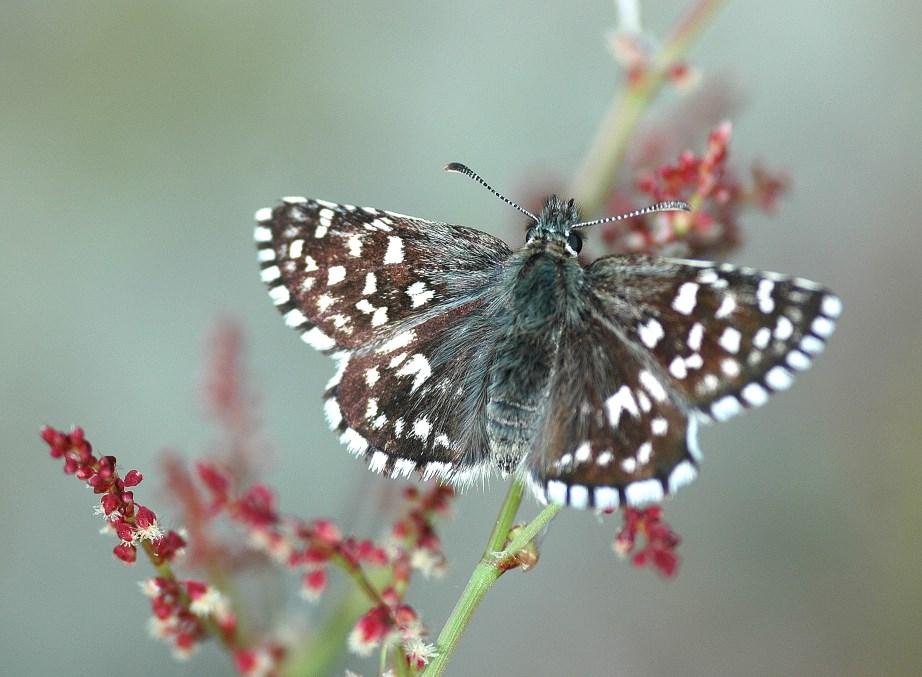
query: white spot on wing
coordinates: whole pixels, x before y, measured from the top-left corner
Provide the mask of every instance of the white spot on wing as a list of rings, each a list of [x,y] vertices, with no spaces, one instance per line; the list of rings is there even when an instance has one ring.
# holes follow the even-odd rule
[[[837,297],[832,295],[828,295],[823,298],[821,305],[821,310],[823,314],[831,318],[837,318],[841,314],[842,308],[841,300]]]
[[[832,321],[824,317],[818,317],[813,320],[811,327],[811,331],[818,336],[825,338],[829,336],[833,333],[835,325]]]
[[[806,353],[815,355],[821,353],[824,349],[825,345],[823,341],[813,336],[805,336],[800,343],[800,348]]]
[[[697,437],[698,429],[698,420],[693,416],[687,420],[686,439],[686,444],[688,452],[695,461],[700,462],[702,457],[702,455]]]
[[[692,313],[696,305],[696,297],[699,287],[698,283],[688,282],[684,282],[679,288],[677,295],[673,301],[672,306],[675,310],[683,314],[688,315]]]
[[[728,419],[738,414],[741,410],[741,406],[738,400],[733,395],[728,395],[715,402],[711,407],[711,413],[716,420],[723,421]]]
[[[735,354],[739,352],[741,337],[741,333],[733,327],[726,327],[719,340],[719,344],[728,352]]]
[[[728,292],[724,297],[715,315],[716,318],[721,319],[729,316],[735,309],[737,304],[734,295]]]
[[[414,380],[411,386],[411,393],[414,392],[428,379],[432,372],[429,362],[423,354],[419,353],[415,353],[410,357],[395,375],[399,376],[414,375]]]
[[[367,296],[375,293],[377,289],[376,284],[376,275],[372,272],[367,272],[365,280],[365,285],[363,289],[362,294]]]
[[[328,273],[327,286],[333,286],[343,281],[346,276],[346,270],[344,266],[336,265],[338,266],[333,266],[328,269]]]
[[[588,505],[589,493],[587,487],[582,485],[573,485],[570,487],[569,498],[569,505],[577,509],[585,509]]]
[[[657,378],[650,372],[646,370],[641,370],[639,374],[639,379],[644,388],[647,390],[654,399],[660,402],[667,400],[667,394],[663,386]]]
[[[380,373],[376,367],[373,367],[366,370],[365,375],[365,379],[366,383],[369,387],[373,387],[378,381],[380,377]]]
[[[620,418],[622,410],[626,410],[636,418],[640,417],[639,409],[630,389],[627,385],[623,385],[617,392],[606,400],[605,404],[608,414],[608,418],[610,423],[613,428],[618,428]]]
[[[289,246],[288,254],[290,259],[297,259],[301,257],[303,253],[304,241],[303,239],[297,239],[292,242]]]
[[[616,489],[609,487],[596,487],[594,490],[594,504],[597,509],[602,510],[616,510],[619,506],[619,495]]]
[[[700,323],[696,322],[690,330],[688,335],[687,344],[692,351],[700,351],[704,330],[704,326]]]
[[[432,428],[431,424],[426,416],[422,416],[414,422],[412,434],[416,437],[423,441],[427,440]]]
[[[401,476],[405,477],[409,477],[416,468],[416,464],[413,460],[400,458],[396,460],[393,470],[391,474],[391,478],[396,478]]]
[[[584,442],[575,450],[575,458],[577,463],[583,463],[589,460],[591,453],[591,447],[589,442]]]
[[[778,391],[788,389],[793,382],[793,377],[790,371],[781,366],[775,366],[766,373],[765,380],[766,384],[774,390]]]
[[[742,389],[741,394],[748,404],[755,406],[761,406],[768,400],[769,394],[759,383],[749,383]]]
[[[426,282],[418,281],[410,285],[406,291],[407,295],[410,296],[412,303],[412,307],[416,308],[427,303],[433,298],[435,291],[430,289],[426,290]]]
[[[295,328],[300,326],[309,320],[307,318],[299,309],[293,309],[284,315],[284,321],[287,326]]]
[[[325,313],[332,305],[336,303],[337,299],[329,294],[321,294],[317,299],[316,303],[318,310],[321,314]]]
[[[794,328],[793,324],[790,319],[783,315],[780,315],[777,320],[774,332],[775,338],[783,341],[788,339],[792,336]]]
[[[272,209],[267,207],[259,209],[255,213],[254,218],[257,222],[262,223],[268,222],[272,220]],[[271,231],[269,237],[264,240],[260,240],[259,237],[256,237],[257,241],[268,241],[268,239],[271,239]],[[270,230],[266,228],[265,230]]]
[[[654,318],[650,318],[646,323],[640,326],[639,333],[641,340],[648,348],[653,349],[658,343],[660,339],[665,336],[662,325]]]
[[[547,484],[547,499],[551,502],[560,505],[565,505],[567,497],[567,486],[563,482],[556,480],[550,480]]]
[[[805,354],[797,350],[792,350],[786,357],[787,364],[798,371],[802,371],[808,369],[811,363],[810,358]]]
[[[369,462],[369,468],[374,472],[382,472],[387,463],[388,457],[383,451],[375,451]]]
[[[767,279],[761,279],[758,285],[756,295],[760,311],[766,314],[770,313],[774,310],[775,304],[771,295],[775,285],[775,283]]]
[[[281,272],[278,266],[270,266],[270,267],[263,269],[260,274],[262,281],[268,283],[272,282],[276,280],[281,276]]]
[[[271,248],[264,248],[258,250],[257,258],[259,262],[264,262],[271,261],[275,260],[276,256],[275,251]]]
[[[329,350],[335,346],[335,341],[318,328],[314,326],[312,329],[302,334],[302,340],[309,345],[318,350]]]
[[[771,339],[771,330],[767,327],[761,327],[754,336],[753,341],[753,346],[760,350],[764,350],[768,345]]]
[[[398,264],[402,262],[404,257],[403,248],[403,243],[402,238],[395,236],[388,236],[388,246],[383,261],[384,264]]]
[[[393,352],[409,345],[416,339],[416,333],[412,330],[408,330],[399,333],[394,336],[375,351],[381,354],[385,354]]]
[[[362,252],[362,239],[357,235],[354,234],[349,237],[346,243],[350,256],[355,257],[360,257]]]
[[[286,303],[290,300],[290,293],[286,287],[279,285],[269,289],[269,295],[275,305],[282,305]]]
[[[681,356],[676,356],[669,365],[669,371],[672,376],[678,379],[684,379],[687,375],[686,362]]]
[[[661,417],[655,417],[651,422],[651,430],[653,434],[659,436],[663,436],[667,433],[668,429],[668,423],[666,419]]]
[[[649,479],[630,484],[625,489],[626,502],[632,506],[640,506],[661,501],[664,497],[662,485],[657,479]]]
[[[690,483],[696,478],[697,474],[695,467],[689,461],[683,461],[674,468],[670,474],[668,482],[669,486],[669,492],[674,493],[680,488]]]
[[[337,402],[333,397],[324,401],[324,414],[330,429],[336,429],[340,424],[342,420],[342,416],[340,408]]]

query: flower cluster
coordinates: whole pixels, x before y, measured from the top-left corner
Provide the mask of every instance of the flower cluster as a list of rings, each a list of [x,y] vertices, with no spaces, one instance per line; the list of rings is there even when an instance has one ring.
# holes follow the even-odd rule
[[[334,522],[325,519],[306,521],[280,515],[273,492],[265,485],[255,485],[236,497],[229,492],[230,483],[226,474],[213,464],[201,463],[197,467],[199,476],[211,495],[212,504],[245,530],[250,543],[290,570],[301,575],[301,596],[312,601],[318,600],[327,586],[329,565],[337,565],[352,577],[374,605],[355,624],[348,641],[350,649],[358,655],[367,655],[376,648],[385,645],[399,647],[411,667],[421,669],[432,655],[433,647],[424,641],[426,633],[415,610],[404,601],[412,570],[417,569],[430,576],[444,571],[445,559],[434,525],[434,518],[447,514],[453,490],[437,484],[424,493],[411,486],[403,490],[408,510],[394,523],[386,544],[378,544],[371,540],[344,536]],[[379,569],[384,575],[370,575],[366,568]]]
[[[47,426],[41,429],[41,437],[48,444],[52,458],[64,458],[64,471],[84,481],[101,498],[96,512],[106,517],[106,528],[120,539],[112,551],[116,558],[129,565],[137,562],[138,548],[142,549],[155,567],[166,573],[143,583],[142,589],[151,599],[152,612],[151,633],[169,643],[178,657],[188,656],[214,629],[226,643],[233,644],[236,627],[235,618],[217,590],[199,581],[176,579],[170,566],[184,551],[187,541],[176,531],[162,529],[154,512],[149,508],[136,502],[132,488],[140,484],[143,478],[138,470],[131,470],[122,477],[118,474],[115,456],[95,456],[92,447],[81,428],[75,427],[68,433]],[[209,622],[215,623],[213,628],[207,627]]]
[[[710,259],[739,245],[739,219],[742,211],[753,207],[770,213],[776,208],[779,197],[787,188],[787,181],[783,176],[772,174],[760,165],[753,166],[750,182],[744,182],[727,164],[732,126],[725,120],[709,133],[706,149],[699,155],[687,149],[673,162],[639,172],[635,185],[636,189],[645,196],[644,203],[672,200],[687,200],[692,212],[661,212],[648,216],[602,225],[601,238],[610,251],[621,253],[666,253]],[[615,213],[643,205],[625,200],[621,193],[613,193],[609,200],[609,208]]]
[[[136,562],[138,546],[144,547],[156,564],[172,561],[185,547],[185,540],[176,531],[165,531],[161,528],[153,511],[135,502],[134,493],[130,489],[140,484],[143,478],[138,470],[131,470],[122,477],[117,473],[115,456],[95,456],[82,428],[76,426],[68,433],[46,426],[40,432],[42,438],[48,445],[52,458],[64,458],[63,471],[85,482],[96,494],[101,495],[96,511],[106,519],[108,528],[119,537],[119,544],[114,547],[113,554],[128,565]]]
[[[680,561],[676,551],[681,539],[662,518],[662,509],[659,505],[645,509],[627,508],[623,514],[623,525],[616,537],[613,546],[616,553],[622,557],[630,556],[633,565],[638,567],[651,566],[665,577],[673,577],[677,572]],[[638,547],[638,538],[642,538],[644,542],[642,547]]]

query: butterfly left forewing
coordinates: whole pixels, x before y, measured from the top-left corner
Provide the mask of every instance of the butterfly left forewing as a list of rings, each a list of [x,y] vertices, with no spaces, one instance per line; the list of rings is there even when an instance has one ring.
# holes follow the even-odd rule
[[[263,281],[268,285],[270,297],[284,316],[286,324],[296,329],[311,346],[324,351],[346,351],[388,340],[397,327],[418,322],[482,290],[494,275],[497,267],[510,253],[503,241],[470,228],[432,222],[381,210],[292,197],[275,207],[258,210],[254,232]]]

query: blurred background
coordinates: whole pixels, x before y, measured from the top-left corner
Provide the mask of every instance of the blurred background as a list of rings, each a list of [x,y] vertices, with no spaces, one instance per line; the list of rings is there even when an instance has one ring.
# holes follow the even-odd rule
[[[143,501],[168,514],[158,490],[158,453],[169,447],[191,457],[208,449],[216,434],[203,421],[199,394],[208,338],[218,317],[238,317],[248,337],[250,372],[261,395],[262,418],[273,449],[265,473],[289,513],[369,522],[356,487],[375,487],[322,421],[320,392],[334,367],[284,327],[259,283],[251,237],[251,214],[282,195],[303,194],[465,224],[508,236],[515,213],[467,181],[440,171],[447,161],[465,161],[511,197],[528,197],[530,182],[574,173],[612,96],[617,74],[604,35],[616,23],[612,2],[551,3],[295,2],[99,2],[6,2],[0,5],[0,234],[0,435],[5,465],[0,477],[0,673],[12,675],[96,675],[107,670],[143,675],[227,674],[228,660],[213,647],[183,665],[145,634],[149,610],[135,583],[151,573],[145,562],[129,569],[111,559],[112,538],[98,536],[92,496],[50,461],[36,431],[42,423],[84,425],[98,450],[144,472]],[[755,158],[789,171],[794,183],[775,218],[750,213],[735,261],[821,280],[842,295],[846,311],[827,351],[793,389],[757,412],[703,431],[704,474],[667,506],[667,517],[683,537],[681,573],[669,582],[617,560],[609,546],[618,522],[567,510],[553,523],[536,570],[503,578],[477,613],[448,674],[573,675],[912,675],[922,673],[922,453],[922,386],[922,267],[917,262],[922,49],[917,46],[922,4],[910,2],[781,2],[728,2],[691,51],[690,61],[706,75],[734,81],[740,96],[730,153],[744,167]],[[505,487],[497,481],[456,501],[456,518],[442,529],[451,569],[442,581],[416,581],[410,598],[434,632],[442,625],[481,550]],[[690,2],[665,0],[644,5],[645,29],[664,35]],[[351,655],[344,665],[369,675],[374,665]],[[291,609],[310,618],[316,610],[298,601]]]

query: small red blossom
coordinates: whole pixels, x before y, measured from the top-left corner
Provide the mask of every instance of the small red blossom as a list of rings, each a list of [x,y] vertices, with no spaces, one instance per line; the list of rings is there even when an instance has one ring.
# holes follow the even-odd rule
[[[637,567],[650,566],[654,568],[666,577],[672,577],[677,573],[680,560],[676,551],[681,539],[662,518],[662,509],[659,505],[645,509],[627,508],[623,514],[623,525],[613,544],[613,548],[618,555],[623,557],[630,555],[632,564]],[[646,542],[638,549],[638,538],[643,538]]]
[[[309,601],[315,601],[319,599],[327,586],[328,580],[327,572],[325,568],[318,568],[307,572],[302,576],[301,596]]]
[[[392,627],[389,608],[382,606],[377,606],[365,613],[356,623],[348,638],[348,644],[351,651],[361,656],[368,656],[377,647],[381,644]]]

